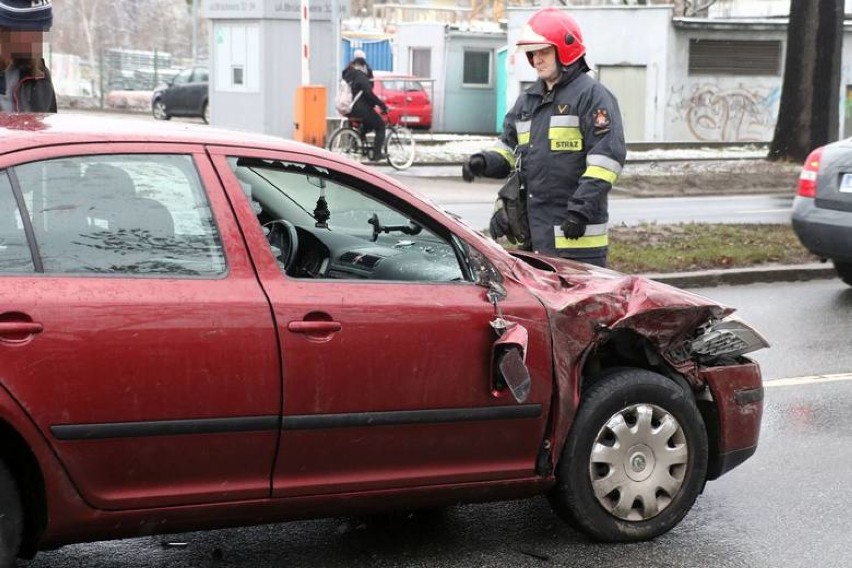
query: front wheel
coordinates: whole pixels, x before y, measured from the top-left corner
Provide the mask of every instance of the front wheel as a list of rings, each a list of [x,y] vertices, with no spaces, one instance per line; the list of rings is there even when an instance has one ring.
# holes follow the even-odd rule
[[[414,160],[415,154],[415,141],[413,135],[410,130],[404,127],[396,127],[392,129],[388,129],[386,140],[386,151],[388,163],[397,170],[402,170],[411,166]]]
[[[603,378],[592,386],[584,397],[557,467],[557,484],[548,496],[557,515],[576,528],[602,541],[625,542],[648,540],[667,532],[680,522],[693,505],[705,482],[708,458],[708,442],[704,423],[691,394],[678,383],[661,375],[643,369],[625,368]]]
[[[363,156],[362,147],[362,140],[358,132],[351,128],[345,127],[335,130],[330,136],[326,148],[331,151],[342,155],[354,161],[360,161]]]
[[[23,528],[23,520],[22,507],[16,483],[4,463],[0,460],[0,568],[13,567],[21,544]]]
[[[154,100],[152,107],[152,113],[154,118],[160,120],[168,120],[172,117],[167,113],[165,105],[161,99]]]
[[[852,286],[852,263],[844,262],[833,260],[833,262],[835,269],[842,281],[848,285]]]
[[[210,110],[210,106],[208,101],[205,101],[202,108],[202,118],[205,124],[210,124],[210,117],[211,119]]]

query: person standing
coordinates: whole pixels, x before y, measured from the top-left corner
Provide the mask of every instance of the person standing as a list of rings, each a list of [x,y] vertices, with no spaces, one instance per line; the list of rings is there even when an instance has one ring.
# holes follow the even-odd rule
[[[367,74],[367,64],[364,58],[355,58],[346,68],[343,72],[342,77],[350,86],[355,102],[348,116],[361,121],[361,131],[365,133],[375,131],[374,144],[371,159],[375,161],[381,160],[386,157],[383,152],[385,135],[385,121],[375,110],[376,106],[381,107],[383,116],[387,114],[388,107],[373,91],[373,85]]]
[[[52,24],[52,0],[0,0],[0,63],[4,72],[0,75],[0,112],[56,112],[57,108],[55,92],[49,72],[42,56],[43,46],[43,33],[49,30]]]
[[[516,182],[512,192],[510,182],[501,190],[490,226],[492,238],[505,236],[529,250],[606,267],[608,247],[608,193],[621,172],[626,154],[622,120],[616,99],[604,86],[587,74],[590,69],[585,59],[586,52],[580,27],[571,16],[555,7],[547,7],[534,12],[522,30],[517,48],[525,53],[538,76],[536,83],[520,95],[504,121],[503,136],[496,147],[472,155],[463,166],[462,175],[468,183],[478,176],[501,178],[511,174],[510,181]]]

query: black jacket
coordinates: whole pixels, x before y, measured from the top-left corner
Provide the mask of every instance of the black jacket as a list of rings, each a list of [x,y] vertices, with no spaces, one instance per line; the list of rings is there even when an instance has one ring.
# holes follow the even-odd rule
[[[343,72],[342,77],[351,87],[353,97],[358,97],[352,109],[351,114],[363,117],[377,106],[386,111],[387,107],[383,101],[373,93],[372,84],[367,74],[354,66],[350,64]],[[357,94],[362,93],[360,97]]]
[[[41,64],[41,70],[34,69],[29,61],[17,60],[12,63],[19,68],[20,78],[12,94],[12,100],[15,112],[37,112],[56,113],[57,109],[56,97],[50,74],[42,59]],[[0,91],[5,92],[5,74],[0,73]]]

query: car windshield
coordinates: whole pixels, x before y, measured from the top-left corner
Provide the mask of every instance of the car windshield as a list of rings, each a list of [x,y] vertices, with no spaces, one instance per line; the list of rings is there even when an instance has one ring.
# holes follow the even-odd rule
[[[418,92],[424,90],[421,83],[415,80],[399,79],[387,79],[381,81],[383,86],[386,90],[395,91]]]

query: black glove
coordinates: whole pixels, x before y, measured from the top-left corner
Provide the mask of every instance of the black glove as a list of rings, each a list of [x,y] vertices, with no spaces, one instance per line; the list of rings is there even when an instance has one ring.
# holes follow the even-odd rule
[[[467,163],[464,164],[462,168],[462,176],[465,182],[472,182],[477,176],[481,176],[485,172],[486,163],[485,158],[480,154],[475,154],[470,157]]]
[[[569,239],[577,239],[583,236],[585,233],[587,221],[580,215],[570,211],[561,225],[561,229],[565,237]]]
[[[506,211],[504,207],[500,206],[492,215],[489,225],[489,231],[492,238],[497,239],[501,237],[506,236],[509,241],[514,244],[516,241],[510,227],[509,219]]]

